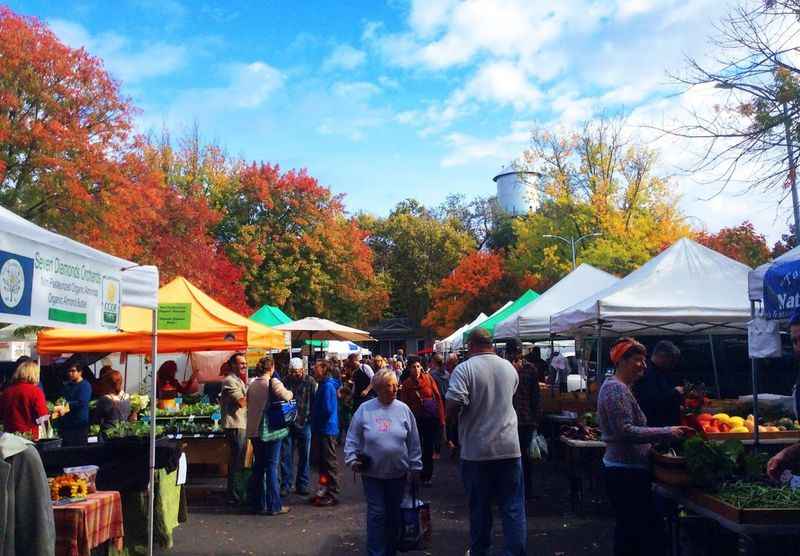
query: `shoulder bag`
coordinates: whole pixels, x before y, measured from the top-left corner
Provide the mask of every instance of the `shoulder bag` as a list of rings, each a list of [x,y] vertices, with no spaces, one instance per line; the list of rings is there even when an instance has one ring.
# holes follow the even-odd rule
[[[261,441],[267,442],[277,440],[288,436],[288,427],[297,418],[297,406],[295,400],[289,401],[276,401],[268,403],[263,412],[259,428],[259,437]],[[272,390],[273,386],[272,379],[270,379],[269,386],[269,393],[271,398],[273,392]]]

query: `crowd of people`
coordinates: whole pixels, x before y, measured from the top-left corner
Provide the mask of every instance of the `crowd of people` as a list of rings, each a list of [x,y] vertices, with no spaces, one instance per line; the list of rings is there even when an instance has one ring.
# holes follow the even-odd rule
[[[97,378],[90,369],[75,363],[67,364],[61,372],[64,379],[58,392],[58,403],[48,407],[41,381],[41,371],[37,362],[23,355],[16,363],[16,368],[0,393],[0,418],[5,432],[21,434],[37,441],[49,426],[57,428],[63,446],[76,446],[86,444],[91,424],[98,424],[103,432],[119,421],[135,420],[137,415],[132,411],[129,396],[123,391],[123,375],[105,361]]]

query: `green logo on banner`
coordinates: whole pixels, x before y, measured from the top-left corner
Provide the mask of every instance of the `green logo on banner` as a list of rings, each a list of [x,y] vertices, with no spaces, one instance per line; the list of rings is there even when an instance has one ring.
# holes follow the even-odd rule
[[[191,326],[191,303],[165,303],[158,305],[158,330],[189,330]]]

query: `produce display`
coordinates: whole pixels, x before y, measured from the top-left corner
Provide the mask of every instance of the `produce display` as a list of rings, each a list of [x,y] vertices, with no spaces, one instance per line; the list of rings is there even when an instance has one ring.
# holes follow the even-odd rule
[[[150,403],[150,398],[148,395],[136,394],[131,394],[130,399],[131,411],[134,413],[138,413],[149,407]]]
[[[709,413],[701,413],[696,415],[691,414],[684,417],[684,424],[704,433],[752,433],[756,426],[754,415],[750,414],[746,417],[732,416],[725,413],[718,413],[713,415]],[[759,432],[777,432],[800,431],[800,423],[796,420],[786,417],[782,417],[774,421],[766,421],[762,419],[758,427]]]
[[[218,427],[215,428],[214,423],[180,420],[176,420],[171,422],[163,427],[166,434],[182,434],[186,435],[193,434],[209,434],[221,432],[223,431]]]
[[[703,383],[695,384],[686,382],[683,387],[684,389],[684,405],[687,410],[698,410],[705,406],[709,405],[710,401],[706,394],[706,388]]]
[[[753,454],[747,453],[741,441],[735,440],[727,440],[723,442],[711,442],[696,436],[683,441],[676,452],[684,457],[694,485],[715,489],[725,482],[742,478],[752,480],[758,479],[764,476],[766,461],[766,456],[762,454]]]
[[[219,405],[210,403],[198,402],[199,403],[187,404],[182,404],[179,409],[156,409],[156,417],[158,418],[177,417],[175,416],[188,417],[192,416],[199,417],[209,417],[214,413],[219,410]]]
[[[723,485],[716,494],[719,499],[737,508],[790,509],[800,508],[800,490],[794,490],[787,486],[783,486],[754,482],[735,481]]]
[[[598,428],[579,423],[579,424],[573,426],[565,425],[561,427],[560,432],[561,436],[572,440],[589,441],[595,441],[600,440],[601,433]]]
[[[109,427],[105,432],[105,437],[109,439],[132,438],[147,438],[150,434],[150,424],[144,421],[132,422],[128,422],[120,421]],[[162,436],[164,433],[164,426],[156,426],[156,436]]]

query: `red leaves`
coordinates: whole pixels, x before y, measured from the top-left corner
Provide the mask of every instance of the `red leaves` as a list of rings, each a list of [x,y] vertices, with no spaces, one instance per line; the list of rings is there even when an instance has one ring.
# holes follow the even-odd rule
[[[492,251],[476,251],[463,258],[450,275],[444,278],[433,293],[431,307],[422,324],[433,329],[436,334],[444,336],[474,317],[481,311],[488,312],[496,310],[505,302],[519,295],[519,284],[506,272],[502,254]]]
[[[752,223],[746,221],[736,227],[724,228],[713,234],[702,232],[697,235],[697,242],[751,267],[755,267],[766,262],[770,259],[770,252],[764,236],[756,232]]]

